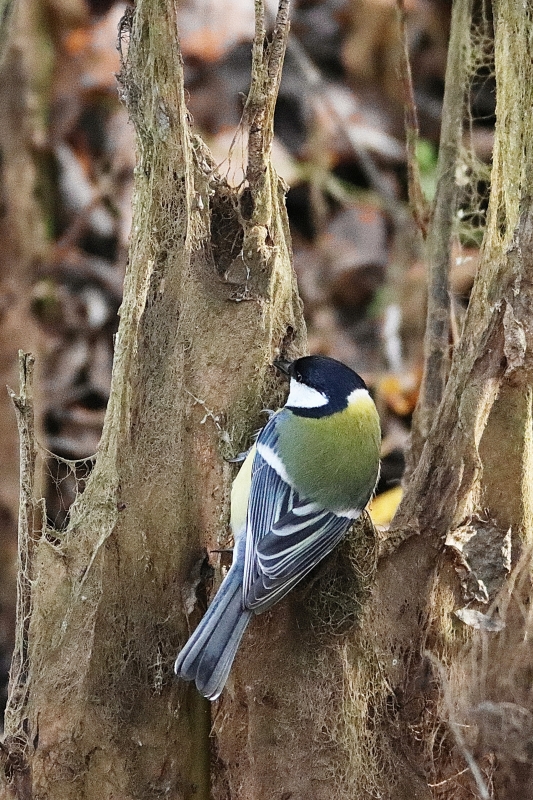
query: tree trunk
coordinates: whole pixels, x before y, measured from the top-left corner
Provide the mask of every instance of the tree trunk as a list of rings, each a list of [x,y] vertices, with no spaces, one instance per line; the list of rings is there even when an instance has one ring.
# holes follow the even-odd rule
[[[255,75],[248,106],[251,131],[248,183],[240,194],[229,188],[217,173],[207,150],[189,131],[183,92],[183,79],[174,0],[140,0],[120,28],[123,53],[122,91],[136,129],[138,154],[131,249],[117,340],[111,395],[97,461],[86,490],[72,509],[68,531],[27,531],[22,537],[27,580],[21,584],[19,638],[6,719],[4,767],[12,795],[62,798],[209,797],[210,705],[189,686],[176,681],[172,669],[175,655],[197,617],[196,594],[205,601],[205,582],[210,572],[205,550],[226,544],[229,489],[232,468],[225,459],[245,448],[264,408],[280,391],[270,363],[279,352],[293,356],[303,349],[305,331],[293,273],[283,187],[269,164],[274,107],[288,26],[284,3],[270,48],[264,51],[260,37],[255,52]],[[243,276],[238,284],[223,280],[230,267]],[[28,410],[23,398],[15,398],[20,415]],[[31,459],[24,466],[31,483]]]

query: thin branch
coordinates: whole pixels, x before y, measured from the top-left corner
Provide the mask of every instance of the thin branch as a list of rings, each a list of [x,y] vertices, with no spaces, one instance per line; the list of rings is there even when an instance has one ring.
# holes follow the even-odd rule
[[[425,341],[425,363],[419,402],[414,420],[411,451],[408,472],[416,465],[443,396],[448,375],[450,358],[450,303],[448,275],[451,256],[451,236],[457,208],[457,188],[455,173],[462,140],[463,120],[466,81],[469,62],[472,0],[457,0],[453,7],[442,115],[442,124],[437,172],[437,186],[433,213],[427,237],[427,258],[429,270],[428,302]]]
[[[12,662],[8,705],[6,709],[6,731],[12,735],[18,733],[22,723],[28,687],[27,683],[29,670],[28,655],[28,636],[32,605],[33,558],[36,539],[36,519],[39,507],[35,497],[35,469],[37,452],[34,429],[33,383],[34,367],[34,356],[19,350],[19,367],[20,395],[7,388],[15,409],[19,434],[20,452],[20,489],[18,535],[18,565],[16,627],[16,641]]]
[[[424,238],[426,237],[430,214],[427,201],[422,190],[420,178],[420,172],[417,155],[417,146],[419,139],[419,126],[413,86],[408,47],[405,4],[403,0],[397,0],[401,43],[400,76],[404,92],[404,108],[408,177],[408,187],[410,206],[416,223],[421,231]]]
[[[256,16],[255,33],[252,54],[252,76],[250,90],[245,108],[245,115],[248,125],[248,162],[246,175],[252,191],[259,188],[268,166],[273,138],[273,128],[274,112],[279,89],[289,30],[289,0],[280,0],[274,29],[271,40],[266,48],[265,9],[264,0],[255,0],[255,12]]]
[[[433,788],[438,788],[444,786],[448,784],[469,771],[468,767],[455,774],[448,778],[437,783],[431,784],[433,783],[428,783],[428,787]]]

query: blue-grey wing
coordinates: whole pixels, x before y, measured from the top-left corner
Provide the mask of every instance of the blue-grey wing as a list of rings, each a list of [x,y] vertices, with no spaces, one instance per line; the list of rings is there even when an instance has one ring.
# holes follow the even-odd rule
[[[294,491],[257,452],[252,467],[252,478],[248,508],[246,536],[246,544],[243,586],[243,601],[246,608],[249,591],[259,577],[259,564],[257,558],[257,548],[260,540],[269,534],[276,522],[292,508]]]
[[[334,549],[344,536],[354,520],[337,516],[320,508],[315,504],[299,498],[295,492],[293,507],[273,525],[271,531],[259,541],[256,551],[257,577],[249,589],[245,599],[245,607],[258,613],[265,611],[280,600]]]
[[[303,498],[272,468],[258,451],[254,457],[247,523],[245,566],[243,586],[243,601],[245,607],[259,613],[266,610],[280,600],[328,554],[333,550],[343,537],[353,520],[338,516]],[[275,452],[276,446],[276,419],[272,418],[259,437],[258,445],[262,444]]]

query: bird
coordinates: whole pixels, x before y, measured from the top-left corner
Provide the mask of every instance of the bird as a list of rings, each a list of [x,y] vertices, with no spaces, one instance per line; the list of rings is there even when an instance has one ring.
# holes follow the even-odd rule
[[[348,366],[332,358],[320,355],[308,355],[292,361],[278,359],[273,365],[289,378],[289,393],[285,405],[272,415],[259,434],[232,485],[230,523],[234,538],[233,562],[207,611],[178,655],[175,664],[175,674],[186,681],[194,681],[199,692],[210,701],[216,700],[222,692],[244,633],[252,617],[269,609],[283,598],[337,546],[372,497],[379,477],[381,436],[378,412],[362,378]]]

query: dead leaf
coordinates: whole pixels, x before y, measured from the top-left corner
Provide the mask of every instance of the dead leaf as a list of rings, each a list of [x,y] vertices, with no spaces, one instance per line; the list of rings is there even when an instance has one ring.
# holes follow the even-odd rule
[[[383,526],[390,524],[395,514],[402,497],[402,488],[398,486],[384,492],[373,499],[368,508],[369,513],[374,524]]]
[[[504,629],[505,624],[502,620],[492,618],[477,610],[465,607],[454,612],[456,617],[460,619],[462,622],[471,627],[478,630],[484,630],[490,632],[498,632]]]

